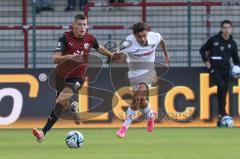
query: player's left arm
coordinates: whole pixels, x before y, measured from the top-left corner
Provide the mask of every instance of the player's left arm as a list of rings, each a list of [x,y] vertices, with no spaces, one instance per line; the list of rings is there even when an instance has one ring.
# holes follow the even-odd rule
[[[112,58],[113,54],[113,53],[106,49],[104,46],[100,45],[99,46],[96,50],[101,54],[105,56],[110,57]]]
[[[110,58],[111,58],[112,61],[115,61],[119,63],[125,63],[126,59],[126,58],[123,53],[113,53],[106,49],[104,46],[100,45],[99,44],[97,40],[95,39],[94,38],[93,48],[95,49],[101,54]]]
[[[164,54],[165,60],[165,62],[168,66],[170,63],[170,57],[169,57],[167,49],[166,44],[164,40],[165,39],[161,39],[160,44],[159,44]]]

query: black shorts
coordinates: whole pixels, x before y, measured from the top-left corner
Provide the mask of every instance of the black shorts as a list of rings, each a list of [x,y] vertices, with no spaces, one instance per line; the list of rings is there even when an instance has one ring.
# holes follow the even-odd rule
[[[57,97],[59,96],[59,95],[65,87],[71,88],[72,89],[74,93],[78,92],[82,87],[84,83],[84,79],[80,77],[70,77],[72,78],[67,78],[63,81],[59,80],[60,81],[56,80],[55,83],[56,81]]]

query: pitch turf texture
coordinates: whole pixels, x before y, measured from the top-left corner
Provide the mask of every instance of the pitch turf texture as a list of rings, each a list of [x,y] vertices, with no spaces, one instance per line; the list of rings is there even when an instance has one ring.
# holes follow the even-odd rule
[[[78,131],[82,132],[85,138],[84,145],[78,149],[69,149],[65,144],[64,140],[65,136],[71,129],[53,129],[47,136],[45,142],[40,144],[36,142],[31,133],[31,130],[27,129],[12,130],[10,129],[0,129],[0,159],[78,159],[140,159],[217,159],[224,159],[228,158],[235,159],[239,159],[240,153],[240,128],[160,128],[156,129],[151,133],[147,133],[145,129],[132,129],[130,128],[126,137],[122,139],[118,138],[115,134],[118,129],[78,129]]]

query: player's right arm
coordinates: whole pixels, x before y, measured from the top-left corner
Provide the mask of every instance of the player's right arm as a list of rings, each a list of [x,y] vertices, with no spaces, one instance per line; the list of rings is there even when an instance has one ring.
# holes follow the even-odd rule
[[[167,49],[166,44],[163,38],[161,38],[160,45],[160,46],[163,51],[165,59],[165,62],[168,66],[170,64],[170,60]]]
[[[203,61],[208,69],[211,69],[211,66],[208,55],[209,52],[212,47],[212,38],[209,38],[207,42],[200,48],[200,54]]]
[[[55,54],[53,56],[53,62],[54,64],[58,64],[70,59],[73,59],[74,56],[79,56],[77,55],[62,55],[62,52],[55,52]]]
[[[65,35],[63,35],[65,34],[61,35],[58,41],[57,46],[54,53],[53,58],[53,63],[55,64],[59,64],[67,60],[74,58],[74,57],[78,55],[64,55],[64,54],[66,47],[67,44]]]

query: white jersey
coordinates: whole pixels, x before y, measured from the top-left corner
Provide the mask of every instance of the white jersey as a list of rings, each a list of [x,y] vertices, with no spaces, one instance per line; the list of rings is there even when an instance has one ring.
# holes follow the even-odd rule
[[[147,37],[147,45],[145,46],[141,46],[136,40],[136,39],[133,34],[129,35],[123,43],[120,49],[120,52],[122,52],[126,54],[127,56],[127,60],[129,68],[128,76],[129,78],[134,77],[145,74],[146,73],[149,71],[149,67],[151,64],[154,68],[155,56],[155,51],[158,45],[162,39],[162,36],[158,33],[152,32],[148,32]],[[146,68],[148,69],[143,69]]]

